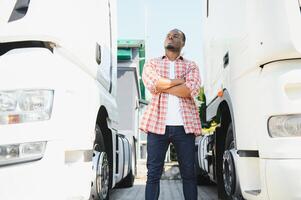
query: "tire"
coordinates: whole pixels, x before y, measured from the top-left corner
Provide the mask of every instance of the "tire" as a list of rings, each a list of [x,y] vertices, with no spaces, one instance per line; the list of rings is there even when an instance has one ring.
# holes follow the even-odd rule
[[[196,151],[195,156],[195,172],[197,180],[197,185],[211,185],[212,183],[209,176],[207,172],[206,172],[202,169],[199,167],[198,162],[198,154]]]
[[[201,169],[199,169],[199,173],[197,175],[197,185],[204,186],[212,185],[213,184],[212,181],[211,181],[209,176],[206,172]]]
[[[232,156],[229,152],[234,149],[235,149],[235,145],[233,128],[232,123],[230,123],[227,129],[227,133],[226,137],[225,142],[223,157],[223,171],[222,169],[223,177],[223,192],[226,200],[244,200],[240,191],[236,192],[235,196],[231,194],[233,194],[235,190],[236,184],[235,186],[237,176],[236,175],[236,170],[234,160]]]
[[[106,151],[105,152],[105,147],[103,138],[102,133],[98,125],[96,125],[95,130],[95,139],[93,149],[92,168],[94,176],[91,183],[91,189],[90,200],[109,200],[109,186],[110,178],[111,178],[109,174],[109,163]]]
[[[125,188],[132,187],[134,185],[134,181],[135,177],[134,177],[132,169],[131,169],[128,175],[123,179],[115,186],[118,188]]]
[[[128,188],[133,186],[134,185],[134,181],[135,177],[134,172],[136,169],[136,144],[134,140],[133,141],[133,142],[131,150],[132,150],[131,155],[131,159],[130,164],[131,162],[131,168],[128,175],[120,181],[120,182],[116,184],[116,188]]]
[[[234,141],[233,130],[232,123],[230,123],[228,127],[227,132],[225,143],[225,150],[229,150],[230,149],[235,148]]]
[[[136,169],[136,144],[134,138],[133,139],[133,143],[132,145],[129,141],[130,146],[131,144],[130,153],[131,157],[130,158],[130,167],[131,167],[129,172],[127,176],[122,179],[119,183],[117,183],[115,187],[118,188],[128,188],[133,186],[134,185],[135,177],[134,172]]]

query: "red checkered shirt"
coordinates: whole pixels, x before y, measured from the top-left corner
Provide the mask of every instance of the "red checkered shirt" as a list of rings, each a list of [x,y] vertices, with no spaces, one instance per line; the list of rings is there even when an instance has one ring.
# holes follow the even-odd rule
[[[170,62],[166,56],[152,59],[145,63],[143,70],[142,78],[145,85],[147,89],[151,92],[152,96],[151,101],[144,113],[140,125],[140,129],[146,133],[150,132],[158,134],[165,134],[165,130],[166,126],[165,122],[166,120],[168,97],[169,94],[165,93],[156,93],[156,89],[155,84],[161,77],[165,78],[169,78],[169,66]],[[195,62],[187,60],[180,56],[175,62],[175,79],[185,79],[185,85],[190,89],[191,93],[191,97],[184,97],[186,98],[179,97],[180,103],[180,108],[184,125],[185,131],[187,133],[198,135],[200,135],[202,131],[201,128],[201,122],[199,116],[198,108],[196,104],[194,99],[199,93],[200,85],[201,81],[200,80],[199,71],[198,67]]]

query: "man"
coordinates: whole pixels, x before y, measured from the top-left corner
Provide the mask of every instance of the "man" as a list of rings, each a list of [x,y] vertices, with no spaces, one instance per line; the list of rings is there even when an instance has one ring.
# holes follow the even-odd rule
[[[160,191],[160,179],[162,174],[166,152],[171,141],[175,147],[179,163],[181,176],[183,181],[183,191],[185,200],[197,200],[197,190],[194,166],[195,144],[195,136],[201,134],[201,125],[199,117],[198,108],[193,99],[199,94],[200,82],[199,71],[197,65],[193,62],[185,59],[180,55],[181,51],[185,44],[185,34],[181,31],[177,29],[173,29],[167,34],[164,44],[166,54],[162,57],[149,60],[144,67],[142,78],[145,85],[152,94],[152,98],[150,104],[144,114],[140,125],[140,129],[147,133],[147,167],[148,171],[145,195],[146,200],[158,200]]]

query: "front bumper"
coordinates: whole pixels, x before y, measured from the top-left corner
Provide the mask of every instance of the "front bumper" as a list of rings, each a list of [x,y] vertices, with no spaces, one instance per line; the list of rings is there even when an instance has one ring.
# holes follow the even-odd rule
[[[243,195],[245,199],[252,200],[297,200],[301,199],[301,159],[280,159],[270,158],[266,159],[262,158],[239,158],[238,161],[240,164],[238,167],[241,190]]]
[[[268,196],[270,200],[283,200],[285,199],[290,200],[294,200],[301,199],[301,159],[265,159],[265,172],[267,192]]]
[[[64,151],[62,143],[58,141],[47,141],[46,150],[44,156],[41,160],[19,164],[0,167],[0,199],[7,200],[38,200],[42,199],[49,200],[63,200],[88,199],[90,190],[90,184],[92,176],[91,163],[87,162],[82,162],[70,164],[66,164]]]
[[[69,111],[69,107],[65,106],[61,101],[57,101],[53,111],[52,119],[46,121],[0,126],[0,131],[1,145],[28,142],[43,141],[47,142],[44,154],[42,159],[25,163],[15,164],[4,166],[0,166],[0,200],[38,200],[43,199],[48,200],[67,200],[88,199],[90,194],[92,175],[92,162],[81,158],[79,150],[92,150],[92,140],[93,130],[86,121],[82,121],[78,115],[71,115]]]

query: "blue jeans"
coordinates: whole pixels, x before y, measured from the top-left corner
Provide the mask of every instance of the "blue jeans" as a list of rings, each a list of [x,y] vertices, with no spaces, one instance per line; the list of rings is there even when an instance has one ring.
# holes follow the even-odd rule
[[[194,165],[195,159],[195,138],[194,134],[186,134],[183,126],[166,126],[166,130],[165,135],[160,135],[149,132],[147,136],[147,169],[148,169],[146,186],[145,193],[145,200],[156,200],[159,198],[160,188],[160,179],[162,174],[166,152],[168,148],[170,141],[175,147],[178,159],[180,170],[181,175],[183,183],[183,191],[185,200],[197,200],[197,189],[195,171]]]

